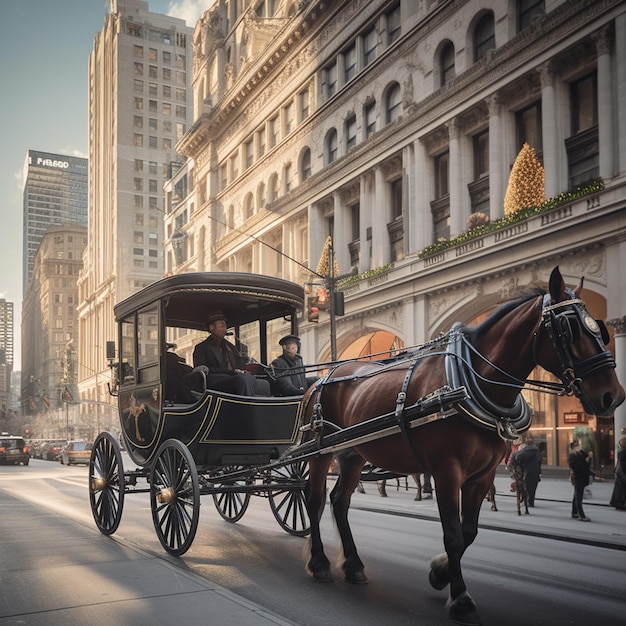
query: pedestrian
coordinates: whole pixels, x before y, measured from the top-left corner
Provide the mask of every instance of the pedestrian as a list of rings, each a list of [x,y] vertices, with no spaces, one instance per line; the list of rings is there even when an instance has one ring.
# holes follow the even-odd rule
[[[592,520],[585,515],[583,509],[583,499],[585,487],[590,483],[590,476],[596,476],[591,467],[593,453],[583,450],[578,440],[575,440],[570,443],[570,452],[568,458],[568,463],[570,470],[570,479],[574,488],[574,495],[572,501],[572,518],[587,522]]]
[[[619,449],[617,457],[617,464],[615,470],[615,482],[610,502],[610,506],[614,507],[619,510],[626,510],[626,437],[622,437],[618,443]]]
[[[279,344],[282,348],[282,355],[272,361],[271,366],[274,372],[275,378],[272,384],[272,394],[278,396],[290,396],[303,395],[307,388],[317,380],[317,376],[307,376],[303,363],[303,360],[299,353],[301,348],[300,338],[291,334],[283,337],[279,340]]]
[[[517,465],[521,471],[526,493],[528,507],[534,507],[536,490],[541,477],[542,454],[535,444],[533,437],[529,435],[525,440],[524,444],[512,455],[510,461],[511,465]]]
[[[205,372],[207,388],[234,394],[248,396],[263,395],[261,396],[270,396],[269,382],[258,379],[244,369],[245,365],[243,357],[232,343],[225,339],[228,327],[225,315],[220,311],[214,311],[208,315],[207,323],[210,335],[194,348],[193,356],[194,368],[203,367]]]

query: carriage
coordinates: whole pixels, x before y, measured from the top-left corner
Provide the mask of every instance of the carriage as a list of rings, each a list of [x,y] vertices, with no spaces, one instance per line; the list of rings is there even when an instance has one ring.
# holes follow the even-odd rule
[[[200,495],[211,495],[221,516],[230,523],[241,519],[253,494],[267,497],[279,525],[292,535],[312,535],[307,569],[316,581],[332,581],[331,565],[323,550],[319,523],[326,496],[326,477],[334,457],[340,469],[330,499],[343,547],[342,571],[350,583],[368,582],[347,519],[350,498],[362,477],[366,461],[389,472],[404,475],[428,471],[434,478],[446,550],[431,561],[429,581],[435,589],[449,588],[448,615],[456,623],[480,625],[480,620],[461,573],[461,557],[477,535],[479,511],[505,450],[505,441],[530,428],[531,413],[519,391],[528,384],[544,392],[577,395],[587,412],[609,416],[624,400],[624,391],[617,379],[607,331],[602,322],[592,318],[580,297],[582,282],[576,290],[567,289],[558,267],[550,274],[549,289],[533,291],[501,306],[476,328],[454,323],[450,331],[426,344],[381,361],[356,361],[333,363],[303,397],[241,397],[181,383],[194,373],[189,365],[176,372],[182,361],[172,352],[177,339],[183,344],[203,330],[209,309],[222,309],[232,326],[234,340],[242,349],[246,343],[256,376],[272,376],[268,349],[283,334],[297,334],[297,319],[303,303],[303,288],[283,280],[250,274],[204,273],[177,275],[160,280],[115,306],[119,350],[108,353],[115,376],[113,390],[118,396],[122,439],[137,469],[124,472],[118,440],[109,433],[98,434],[91,454],[89,492],[93,516],[100,531],[111,535],[119,525],[126,493],[149,492],[154,527],[161,543],[168,553],[181,556],[190,546],[197,530]],[[526,379],[537,364],[552,373],[560,382],[554,384]]]

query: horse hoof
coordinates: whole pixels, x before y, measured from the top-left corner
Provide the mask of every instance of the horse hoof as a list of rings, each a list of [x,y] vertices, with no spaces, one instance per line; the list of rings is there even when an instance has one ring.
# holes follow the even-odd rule
[[[446,604],[446,609],[449,619],[456,624],[463,626],[481,626],[482,623],[477,613],[475,604],[472,598],[467,592],[463,592],[458,597],[453,600],[449,598]]]
[[[448,581],[445,581],[438,579],[432,569],[431,569],[429,573],[429,582],[434,589],[438,590],[442,590],[448,585]]]
[[[325,583],[330,583],[334,582],[334,577],[330,571],[321,571],[312,573],[313,578],[316,582]]]
[[[345,579],[348,583],[353,584],[358,584],[363,585],[369,582],[367,577],[363,571],[357,571],[359,572],[346,573]]]

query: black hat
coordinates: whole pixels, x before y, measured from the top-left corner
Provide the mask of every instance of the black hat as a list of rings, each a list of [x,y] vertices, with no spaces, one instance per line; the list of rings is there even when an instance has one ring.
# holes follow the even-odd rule
[[[217,310],[212,312],[211,312],[208,317],[207,324],[210,325],[210,324],[220,320],[226,321],[226,317],[222,311]]]
[[[284,346],[286,343],[293,342],[297,344],[300,345],[300,338],[297,336],[291,334],[283,337],[279,340],[279,345]]]

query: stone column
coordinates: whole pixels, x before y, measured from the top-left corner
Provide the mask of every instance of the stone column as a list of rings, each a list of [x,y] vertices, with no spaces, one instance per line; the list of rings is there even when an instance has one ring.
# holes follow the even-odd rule
[[[388,204],[386,190],[386,183],[382,166],[377,166],[374,171],[375,182],[374,197],[374,206],[371,212],[372,230],[372,251],[371,268],[374,269],[382,266],[390,262],[390,251],[389,238],[387,229],[388,215]]]
[[[311,204],[308,208],[308,226],[309,248],[309,267],[314,271],[316,270],[326,237],[326,231],[320,209],[317,204]]]
[[[418,252],[433,242],[433,219],[430,207],[432,168],[424,144],[418,139],[413,142],[413,146],[411,164],[409,170],[409,188],[410,192],[409,203],[409,253]]]
[[[615,151],[615,121],[613,107],[613,79],[611,69],[611,61],[612,35],[609,24],[592,35],[597,47],[598,105],[599,153],[599,172],[602,179],[611,180],[616,174],[615,161],[614,157]]]
[[[504,151],[503,124],[501,114],[501,100],[499,94],[495,93],[487,98],[487,103],[489,111],[489,182],[490,216],[491,221],[496,220],[504,216],[504,179],[506,164],[506,155]]]
[[[359,256],[358,272],[362,273],[370,269],[371,249],[372,244],[371,237],[371,207],[369,189],[369,182],[367,174],[363,174],[360,178],[360,228],[359,237],[360,241]]]
[[[347,272],[350,268],[350,260],[348,246],[348,238],[346,230],[346,218],[347,220],[346,209],[341,192],[337,190],[333,192],[334,208],[334,226],[333,245],[334,253],[338,263],[341,273]]]
[[[545,192],[546,198],[557,196],[562,188],[560,171],[559,146],[559,117],[557,108],[554,81],[554,72],[549,62],[544,64],[537,70],[540,74],[542,93],[542,127],[545,182]]]
[[[615,371],[618,379],[623,386],[626,385],[626,316],[606,321],[614,330],[615,358],[617,366]],[[616,409],[614,415],[614,442],[615,460],[617,460],[618,442],[622,437],[626,436],[626,401]]]
[[[616,95],[616,103],[617,113],[616,118],[617,130],[616,135],[618,143],[618,161],[616,171],[620,173],[626,172],[626,13],[623,13],[615,18],[615,51],[614,56],[616,72],[616,79],[615,83]]]
[[[466,224],[466,217],[463,210],[464,202],[463,173],[460,134],[457,120],[453,120],[447,123],[449,135],[449,188],[450,210],[450,236],[453,238],[465,230]]]

